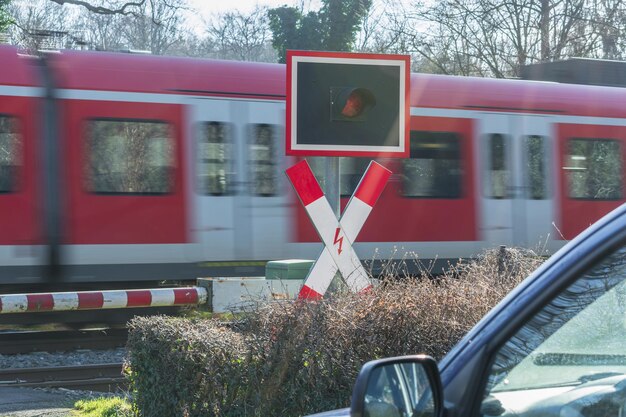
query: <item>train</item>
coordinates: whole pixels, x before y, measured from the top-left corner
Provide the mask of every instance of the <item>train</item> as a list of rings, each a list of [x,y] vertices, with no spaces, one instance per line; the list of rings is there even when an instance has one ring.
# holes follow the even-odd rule
[[[7,44],[0,47],[0,285],[36,285],[53,282],[71,285],[173,282],[205,277],[263,275],[266,261],[286,259],[316,259],[323,247],[284,172],[299,160],[285,154],[285,65],[94,51],[56,51],[33,56]],[[494,79],[413,73],[410,77],[410,158],[375,159],[394,173],[353,246],[363,261],[393,260],[430,265],[476,256],[486,249],[500,246],[529,248],[542,255],[551,254],[601,216],[626,201],[624,190],[626,150],[626,92],[625,88],[507,79]],[[346,204],[370,159],[340,158],[342,204]],[[324,158],[306,158],[323,185]]]

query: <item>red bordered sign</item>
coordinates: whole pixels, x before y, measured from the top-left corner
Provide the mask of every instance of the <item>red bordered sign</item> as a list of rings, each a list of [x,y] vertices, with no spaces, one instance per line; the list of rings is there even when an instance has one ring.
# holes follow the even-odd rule
[[[287,51],[286,155],[307,156],[401,157],[409,157],[409,104],[410,62],[409,56],[399,55],[364,54],[302,51]]]

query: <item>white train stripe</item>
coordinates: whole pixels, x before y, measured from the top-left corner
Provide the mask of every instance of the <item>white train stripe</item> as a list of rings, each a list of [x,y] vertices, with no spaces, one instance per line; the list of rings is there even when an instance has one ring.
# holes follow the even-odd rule
[[[524,112],[512,112],[492,110],[487,109],[478,111],[476,110],[451,109],[447,108],[434,108],[412,107],[410,110],[410,116],[438,117],[472,119],[482,119],[486,113],[493,114],[514,116],[517,120],[524,117],[536,116],[540,113]],[[539,114],[544,117],[551,123],[558,124],[604,125],[609,126],[626,126],[626,119],[622,118],[614,118],[594,116],[563,115],[561,114]]]
[[[45,94],[45,89],[41,87],[25,86],[8,86],[0,86],[0,96],[28,97],[43,97]]]
[[[285,100],[272,98],[267,99],[211,95],[212,94],[200,95],[172,93],[150,93],[136,92],[114,91],[88,90],[75,89],[59,89],[54,91],[60,99],[75,100],[102,101],[134,102],[141,103],[170,104],[183,104],[187,103],[189,99],[205,99],[209,98],[217,100],[236,101],[249,101],[267,102],[284,103]],[[221,94],[227,95],[228,91]],[[249,95],[255,96],[254,92]]]

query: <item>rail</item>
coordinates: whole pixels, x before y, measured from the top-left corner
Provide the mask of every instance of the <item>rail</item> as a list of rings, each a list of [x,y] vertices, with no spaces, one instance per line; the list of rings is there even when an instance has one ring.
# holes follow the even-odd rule
[[[122,363],[117,363],[108,364],[31,368],[20,368],[0,370],[0,387],[45,388],[63,388],[75,390],[85,390],[109,392],[121,388],[126,388],[128,383],[122,372]]]
[[[21,354],[44,351],[47,352],[61,352],[70,351],[78,349],[88,349],[97,350],[117,348],[125,346],[128,334],[128,329],[124,328],[104,328],[102,329],[75,330],[29,331],[4,331],[0,332],[0,338],[3,342],[0,346],[0,355],[6,355]]]

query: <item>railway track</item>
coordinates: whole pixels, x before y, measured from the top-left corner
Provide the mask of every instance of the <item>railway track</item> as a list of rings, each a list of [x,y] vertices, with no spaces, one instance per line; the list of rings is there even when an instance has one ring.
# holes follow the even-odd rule
[[[126,388],[128,383],[122,374],[122,362],[81,365],[22,367],[11,367],[0,370],[0,387],[49,388],[62,388],[74,390],[84,390],[110,392]],[[0,337],[3,342],[0,346],[0,355],[12,355],[29,354],[35,352],[64,352],[59,355],[82,350],[106,350],[120,347],[125,345],[128,335],[128,330],[124,328],[106,329],[34,331],[10,330],[0,332]]]
[[[49,367],[10,369],[0,370],[0,387],[47,388],[62,388],[74,390],[83,390],[109,392],[127,388],[128,383],[122,373],[122,363],[112,363],[108,364],[97,364],[74,366]]]
[[[128,332],[126,328],[109,328],[107,329],[79,330],[27,331],[6,331],[0,332],[0,337],[3,343],[0,346],[0,354],[8,355],[13,354],[19,354],[42,351],[49,352],[60,352],[81,349],[109,349],[124,346],[127,340]]]

